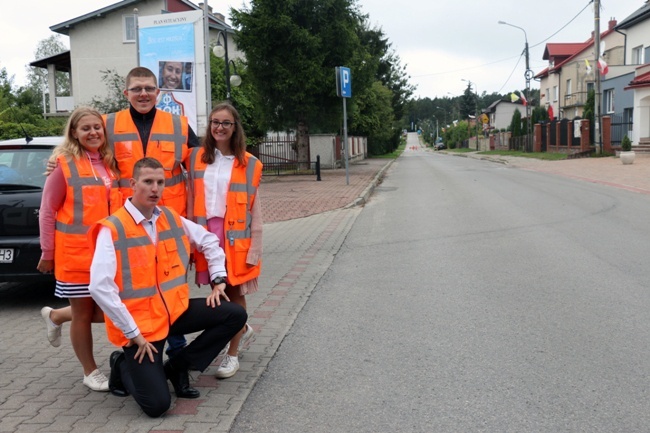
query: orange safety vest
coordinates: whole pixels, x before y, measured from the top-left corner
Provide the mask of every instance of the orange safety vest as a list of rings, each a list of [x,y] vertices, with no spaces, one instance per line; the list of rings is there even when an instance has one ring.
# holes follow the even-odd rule
[[[99,221],[88,234],[94,248],[99,231],[102,226],[110,227],[117,260],[117,268],[114,280],[120,291],[118,295],[134,319],[141,333],[148,342],[160,341],[168,336],[170,326],[187,310],[189,302],[189,289],[186,276],[190,257],[190,243],[183,229],[179,215],[170,208],[160,207],[161,213],[155,222],[159,240],[155,246],[141,224],[136,224],[130,213],[123,207],[111,216]],[[120,347],[125,346],[129,341],[121,330],[105,315],[108,340]]]
[[[227,282],[232,286],[241,284],[259,276],[261,269],[261,260],[257,265],[251,266],[246,263],[246,259],[251,243],[251,210],[255,199],[262,175],[262,163],[248,151],[245,155],[245,165],[240,164],[236,158],[234,162],[226,199],[226,213],[224,217],[225,240],[224,247],[226,258]],[[204,182],[205,169],[208,165],[200,160],[204,151],[202,147],[191,149],[188,173],[192,190],[188,204],[189,215],[193,221],[207,228]],[[194,252],[197,272],[208,270],[206,261],[202,253]]]
[[[117,177],[107,168],[107,173],[111,176],[112,184],[107,198],[107,190],[103,179],[96,176],[89,159],[84,157],[79,159],[60,156],[56,159],[62,170],[66,184],[66,194],[64,203],[56,213],[54,262],[56,279],[63,282],[88,284],[90,280],[90,267],[92,260],[92,256],[86,236],[89,229],[93,224],[113,213],[122,206],[122,197],[118,187]]]
[[[112,148],[121,174],[120,185],[124,200],[132,195],[132,190],[129,183],[133,173],[133,167],[138,160],[146,156],[153,157],[162,163],[165,173],[165,186],[160,204],[171,207],[184,216],[186,212],[186,176],[181,163],[189,153],[189,149],[187,145],[189,130],[187,117],[175,115],[161,110],[156,111],[148,142],[146,155],[144,153],[142,142],[135,124],[128,109],[119,112],[103,115],[108,135],[107,139],[109,144]]]

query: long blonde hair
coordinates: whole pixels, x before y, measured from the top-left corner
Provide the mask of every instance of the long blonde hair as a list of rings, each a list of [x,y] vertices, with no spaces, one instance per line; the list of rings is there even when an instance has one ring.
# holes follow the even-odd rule
[[[104,143],[99,147],[98,151],[105,166],[119,176],[119,173],[112,149],[108,146],[106,128],[100,113],[91,107],[78,107],[72,112],[64,129],[64,138],[63,142],[55,147],[52,154],[52,159],[56,159],[59,155],[78,159],[83,157],[84,148],[78,140],[73,134],[81,119],[86,116],[94,116],[101,122],[104,134]]]

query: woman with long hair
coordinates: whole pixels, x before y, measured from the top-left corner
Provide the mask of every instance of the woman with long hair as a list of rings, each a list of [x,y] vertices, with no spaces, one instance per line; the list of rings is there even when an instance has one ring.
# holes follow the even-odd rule
[[[227,282],[226,293],[230,300],[246,308],[246,295],[258,291],[258,278],[261,268],[262,244],[262,222],[260,201],[257,193],[262,173],[262,163],[246,150],[246,138],[238,111],[228,102],[222,102],[214,107],[210,114],[208,127],[201,147],[192,149],[187,166],[193,191],[188,206],[188,216],[217,235],[226,254]],[[245,343],[253,334],[253,328],[248,324],[230,341],[216,374],[216,378],[227,378],[233,376],[239,368],[238,356]],[[205,260],[200,254],[196,254],[196,272],[197,284],[210,284]]]
[[[106,130],[100,113],[90,107],[79,107],[73,111],[65,127],[63,142],[53,150],[53,157],[57,162],[57,167],[47,177],[43,191],[39,220],[42,255],[36,268],[42,273],[54,273],[56,283],[55,296],[68,299],[70,307],[55,310],[45,306],[41,311],[41,315],[46,324],[49,342],[55,347],[60,345],[61,326],[63,322],[71,320],[70,336],[74,351],[83,368],[84,375],[83,384],[94,391],[108,391],[108,379],[97,367],[93,353],[93,342],[91,324],[104,322],[103,313],[91,298],[88,288],[92,255],[86,235],[89,227],[97,221],[109,215],[122,206],[122,197],[117,187],[118,173],[112,151],[106,142]]]

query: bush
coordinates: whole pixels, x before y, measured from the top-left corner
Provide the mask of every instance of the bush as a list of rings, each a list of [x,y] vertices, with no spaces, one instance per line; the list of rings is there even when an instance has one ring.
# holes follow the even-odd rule
[[[626,133],[623,138],[621,144],[621,150],[626,152],[631,151],[631,142],[629,138]]]

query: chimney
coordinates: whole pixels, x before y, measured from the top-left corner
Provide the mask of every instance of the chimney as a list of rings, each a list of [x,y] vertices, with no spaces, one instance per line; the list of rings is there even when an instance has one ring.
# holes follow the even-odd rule
[[[204,8],[204,4],[205,3],[201,2],[197,4],[202,11]],[[208,5],[208,11],[211,15],[212,12],[212,8],[213,10],[212,6]]]
[[[617,25],[617,21],[613,17],[609,20],[608,24],[608,28],[609,30],[613,30],[616,25]]]
[[[216,12],[212,14],[214,15],[214,17],[223,22],[225,22],[225,16],[223,14]]]

